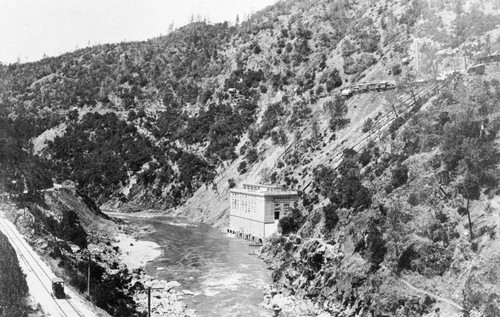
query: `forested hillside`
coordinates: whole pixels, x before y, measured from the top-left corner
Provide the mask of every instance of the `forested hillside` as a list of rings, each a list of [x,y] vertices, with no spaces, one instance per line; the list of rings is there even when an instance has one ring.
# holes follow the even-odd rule
[[[242,156],[246,156],[245,165],[252,164],[258,142],[271,137],[275,145],[288,144],[292,139],[291,132],[309,122],[311,110],[323,103],[332,109],[330,127],[333,131],[342,127],[340,118],[347,112],[338,102],[326,100],[344,86],[370,75],[370,68],[380,68],[371,78],[395,80],[401,69],[400,60],[408,55],[405,33],[430,31],[432,23],[439,23],[439,11],[447,9],[459,12],[443,46],[452,45],[493,28],[499,17],[475,10],[469,13],[450,4],[438,3],[427,9],[424,1],[401,2],[337,1],[324,0],[313,3],[305,1],[282,1],[256,14],[240,25],[193,23],[166,36],[142,42],[95,46],[34,63],[2,65],[1,106],[2,118],[23,129],[21,134],[24,140],[35,137],[51,127],[58,131],[36,139],[38,154],[51,160],[53,176],[60,180],[71,179],[85,192],[101,203],[111,199],[124,202],[134,200],[154,206],[173,207],[179,205],[202,184],[210,184],[218,168]],[[476,18],[484,21],[469,33],[464,26]],[[426,21],[416,28],[417,20],[423,15]],[[382,74],[381,65],[393,75]],[[444,41],[442,36],[435,41]]]
[[[25,277],[20,267],[15,251],[4,234],[0,232],[0,250],[2,254],[2,258],[0,260],[0,311],[3,315],[14,316],[22,316],[34,310],[28,306],[28,287],[26,283]]]
[[[496,280],[499,250],[494,246],[499,223],[498,177],[498,133],[500,126],[500,70],[494,56],[500,48],[500,5],[498,1],[350,0],[284,1],[276,3],[239,24],[192,23],[167,35],[146,41],[95,46],[33,63],[0,66],[0,162],[4,167],[1,188],[12,193],[44,189],[68,179],[74,181],[79,191],[101,204],[129,210],[156,208],[223,225],[227,222],[228,190],[246,181],[278,184],[299,191],[301,203],[280,222],[283,234],[267,243],[263,257],[272,263],[276,285],[269,297],[283,309],[282,314],[298,314],[282,302],[289,298],[304,300],[309,316],[325,312],[342,316],[451,316],[465,313],[493,316],[499,315]]]

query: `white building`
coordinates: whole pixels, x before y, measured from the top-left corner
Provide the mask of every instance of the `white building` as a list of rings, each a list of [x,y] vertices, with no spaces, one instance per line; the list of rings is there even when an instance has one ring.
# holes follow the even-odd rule
[[[296,191],[289,191],[277,186],[265,185],[243,184],[243,188],[230,189],[230,222],[229,231],[247,239],[257,242],[262,242],[268,237],[277,231],[278,222],[294,205],[299,199]]]

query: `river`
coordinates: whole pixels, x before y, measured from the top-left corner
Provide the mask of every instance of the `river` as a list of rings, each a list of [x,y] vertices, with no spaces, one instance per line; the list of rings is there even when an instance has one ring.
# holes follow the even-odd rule
[[[146,273],[159,279],[178,281],[181,285],[180,289],[192,291],[195,296],[186,296],[184,302],[191,308],[196,309],[199,315],[212,317],[223,316],[272,316],[272,312],[259,306],[263,299],[263,288],[271,282],[270,271],[266,268],[266,264],[253,255],[248,254],[256,248],[250,246],[248,241],[232,237],[207,224],[189,222],[185,219],[159,215],[149,216],[129,214],[119,217],[126,221],[142,227],[147,227],[149,232],[139,239],[157,242],[162,247],[162,255],[146,265],[145,269]]]

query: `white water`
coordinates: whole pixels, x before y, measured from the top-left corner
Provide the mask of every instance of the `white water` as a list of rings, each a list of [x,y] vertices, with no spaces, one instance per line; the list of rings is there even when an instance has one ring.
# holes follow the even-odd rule
[[[263,316],[272,316],[272,312],[259,306],[263,299],[263,288],[271,282],[270,271],[266,269],[266,264],[253,255],[248,255],[255,247],[249,247],[249,242],[225,234],[207,224],[190,223],[182,219],[163,216],[153,216],[149,218],[128,215],[123,218],[126,222],[132,222],[141,226],[147,226],[153,231],[141,239],[153,241],[159,244],[162,249],[162,256],[149,263],[145,269],[148,274],[157,278],[161,279],[178,281],[181,285],[180,290],[188,290],[194,293],[194,297],[187,295],[184,300],[190,308],[196,309],[200,316],[250,316],[254,317]],[[165,269],[157,270],[157,266]]]

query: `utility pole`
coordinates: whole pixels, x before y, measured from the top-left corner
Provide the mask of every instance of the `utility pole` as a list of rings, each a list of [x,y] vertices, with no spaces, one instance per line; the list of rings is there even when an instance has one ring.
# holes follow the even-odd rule
[[[148,317],[151,317],[151,287],[148,287]]]
[[[88,271],[87,288],[87,293],[90,300],[90,272],[91,258],[91,254],[89,250],[88,251]]]
[[[416,70],[416,78],[418,78],[419,72],[419,44],[417,39],[415,39],[415,43],[416,47],[415,52]]]
[[[399,116],[397,112],[394,104],[391,105],[392,107],[396,117],[400,117]]]
[[[473,234],[471,218],[469,209],[470,207],[470,199],[468,196],[467,201],[467,211],[469,227],[470,235],[470,240],[472,243],[473,238]]]
[[[148,295],[148,317],[151,317],[151,290],[155,290],[162,289],[164,288],[156,288],[148,287],[148,291],[147,289]]]

